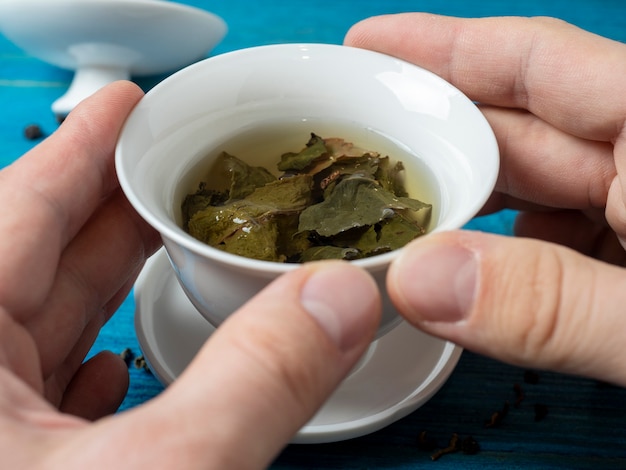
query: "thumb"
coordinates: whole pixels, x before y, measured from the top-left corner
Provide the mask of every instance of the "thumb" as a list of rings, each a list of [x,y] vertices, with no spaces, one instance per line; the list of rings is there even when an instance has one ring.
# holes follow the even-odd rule
[[[473,232],[457,231],[430,235],[408,246],[390,269],[387,281],[389,293],[396,306],[411,323],[428,333],[447,339],[475,352],[521,366],[541,368],[591,377],[626,386],[626,350],[623,346],[623,336],[626,331],[626,291],[623,287],[626,280],[624,269],[588,258],[568,248],[531,239],[512,238]]]
[[[181,468],[181,455],[199,468],[265,468],[299,429],[307,423],[348,373],[373,339],[380,317],[380,297],[374,280],[365,272],[345,262],[319,262],[303,266],[282,276],[244,306],[219,327],[183,374],[160,396],[144,408],[144,419],[155,420],[155,427],[177,430],[171,442],[160,441],[157,464],[169,455],[176,459],[174,467]],[[185,448],[185,453],[178,447],[182,442]]]

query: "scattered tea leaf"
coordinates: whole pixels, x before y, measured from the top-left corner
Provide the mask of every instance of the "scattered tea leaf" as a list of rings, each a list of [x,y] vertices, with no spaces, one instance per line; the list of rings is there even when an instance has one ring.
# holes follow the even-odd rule
[[[452,453],[458,452],[461,448],[461,442],[458,434],[454,433],[451,438],[447,447],[439,450],[434,453],[430,456],[432,461],[438,460],[441,456]]]
[[[485,427],[492,428],[500,426],[503,420],[509,412],[510,405],[508,401],[506,401],[503,406],[502,409],[493,413],[488,421],[485,422]]]
[[[151,373],[151,371],[145,358],[143,355],[134,358],[134,364],[135,368],[144,370],[145,371],[149,373]]]
[[[44,133],[42,129],[39,125],[35,124],[30,124],[24,128],[24,135],[26,139],[31,140],[36,140],[40,139],[44,137]]]
[[[421,431],[417,438],[417,445],[419,449],[424,451],[431,452],[437,448],[437,444],[436,440],[429,435],[426,431]]]
[[[135,356],[134,355],[131,348],[125,348],[120,354],[121,359],[125,362],[126,366],[129,367]]]

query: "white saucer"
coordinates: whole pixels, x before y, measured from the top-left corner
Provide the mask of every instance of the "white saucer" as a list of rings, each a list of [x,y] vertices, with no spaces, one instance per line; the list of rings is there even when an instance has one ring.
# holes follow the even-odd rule
[[[159,74],[179,69],[204,57],[225,36],[227,29],[225,22],[217,16],[201,9],[162,0],[1,0],[0,5],[0,29],[5,36],[31,55],[56,66],[77,71],[67,93],[52,104],[52,111],[59,116],[66,116],[76,104],[109,82],[134,76]]]
[[[407,415],[425,403],[445,382],[455,367],[462,350],[454,345],[428,336],[402,322],[398,327],[374,343],[354,370],[311,421],[293,438],[292,443],[321,443],[349,439],[376,431]],[[214,329],[195,309],[180,287],[165,253],[162,249],[148,261],[135,286],[136,317],[135,322],[138,337],[142,351],[155,376],[167,387],[182,372]]]

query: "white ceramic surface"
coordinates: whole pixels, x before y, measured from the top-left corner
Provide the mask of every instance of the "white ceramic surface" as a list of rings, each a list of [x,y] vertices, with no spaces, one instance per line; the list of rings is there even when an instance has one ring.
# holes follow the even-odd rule
[[[356,144],[374,134],[382,135],[411,150],[408,162],[426,166],[436,182],[434,232],[461,227],[481,208],[493,189],[499,168],[498,148],[491,128],[476,106],[458,90],[437,76],[421,68],[388,56],[364,50],[333,45],[286,44],[253,48],[210,58],[179,71],[152,89],[134,109],[125,125],[116,149],[116,164],[120,183],[130,202],[145,219],[160,232],[178,278],[192,302],[215,327],[274,278],[297,265],[253,260],[229,254],[195,240],[181,229],[180,202],[205,175],[197,166],[201,163],[207,168],[207,153],[220,149],[240,156],[237,149],[220,147],[226,142],[236,146],[234,137],[255,128],[290,125],[299,127],[295,142],[304,143],[313,126],[322,136],[340,121],[355,130],[352,139]],[[391,330],[401,320],[386,294],[385,277],[389,263],[397,256],[397,251],[353,262],[373,273],[383,294],[384,311],[378,337]],[[264,142],[263,153],[256,148],[259,159],[249,163],[268,166],[276,163],[261,161],[266,150],[268,158],[281,154],[271,145],[285,145],[281,142]]]
[[[368,434],[384,427],[414,411],[426,402],[445,382],[453,370],[461,354],[461,348],[428,336],[402,322],[397,328],[373,344],[349,377],[345,380],[317,414],[293,439],[293,443],[317,443],[338,441]],[[162,249],[148,263],[142,272],[135,287],[136,314],[135,321],[137,334],[143,354],[155,375],[166,387],[178,377],[214,330],[190,303],[176,279],[165,253]]]
[[[128,79],[132,76],[160,74],[179,69],[206,56],[225,35],[227,28],[223,20],[215,15],[206,11],[173,2],[154,0],[1,0],[0,5],[0,31],[10,40],[30,54],[56,66],[76,71],[72,84],[66,93],[52,104],[52,111],[59,116],[67,115],[76,104],[106,84],[119,79]]]

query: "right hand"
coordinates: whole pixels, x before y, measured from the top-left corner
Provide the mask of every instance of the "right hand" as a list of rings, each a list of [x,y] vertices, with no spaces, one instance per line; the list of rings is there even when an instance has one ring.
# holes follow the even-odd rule
[[[626,258],[622,245],[626,245],[626,45],[591,34],[559,20],[544,18],[507,18],[461,19],[422,14],[403,14],[371,18],[353,26],[344,43],[389,54],[425,67],[448,80],[477,102],[496,133],[502,156],[501,171],[495,192],[485,208],[485,213],[507,207],[522,210],[516,224],[516,235],[528,238],[512,238],[462,231],[428,235],[409,245],[390,271],[387,284],[395,303],[410,322],[427,332],[455,342],[471,350],[523,366],[545,368],[589,376],[626,385],[626,350],[623,346],[626,329],[626,272],[622,267]]]

